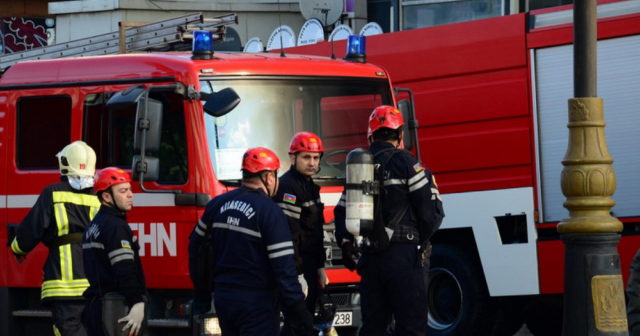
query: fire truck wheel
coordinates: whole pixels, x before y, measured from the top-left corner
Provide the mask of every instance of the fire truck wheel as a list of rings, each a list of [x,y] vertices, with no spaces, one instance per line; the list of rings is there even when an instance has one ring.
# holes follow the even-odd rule
[[[459,249],[449,245],[434,245],[431,260],[431,266],[429,276],[428,294],[429,320],[428,318],[429,335],[439,336],[450,335],[489,335],[495,321],[495,308],[491,303],[480,266],[476,259]]]

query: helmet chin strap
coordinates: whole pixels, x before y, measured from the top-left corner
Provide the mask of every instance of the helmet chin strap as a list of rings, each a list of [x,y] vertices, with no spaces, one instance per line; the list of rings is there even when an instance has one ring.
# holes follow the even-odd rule
[[[125,211],[118,206],[120,205],[118,205],[115,197],[114,196],[112,187],[109,187],[108,193],[110,194],[112,202],[108,202],[108,205],[117,210],[124,213]]]
[[[270,197],[272,196],[267,184],[264,178],[263,179],[263,175],[259,175],[260,180],[264,187],[266,191],[268,197]]]

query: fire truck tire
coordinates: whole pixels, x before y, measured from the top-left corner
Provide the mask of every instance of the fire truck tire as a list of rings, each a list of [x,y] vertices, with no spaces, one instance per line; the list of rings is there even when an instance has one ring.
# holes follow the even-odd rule
[[[475,258],[461,250],[449,245],[434,245],[432,255],[427,298],[429,307],[428,334],[433,336],[474,335],[490,335],[495,321],[495,306],[491,303],[485,283],[481,268]]]

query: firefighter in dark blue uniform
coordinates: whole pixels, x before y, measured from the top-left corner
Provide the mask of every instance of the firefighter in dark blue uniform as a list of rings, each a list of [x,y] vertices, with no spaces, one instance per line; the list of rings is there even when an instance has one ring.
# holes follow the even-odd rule
[[[66,146],[57,156],[62,181],[45,188],[33,207],[17,228],[16,237],[12,240],[11,248],[18,262],[22,262],[28,253],[42,241],[50,250],[44,266],[44,277],[41,290],[41,298],[44,304],[51,308],[54,325],[54,334],[65,336],[81,336],[86,334],[80,319],[85,303],[82,294],[89,284],[86,278],[82,262],[81,235],[97,212],[100,204],[91,189],[94,183],[96,156],[92,148],[82,141],[76,141]]]
[[[320,187],[313,182],[312,176],[318,172],[320,160],[324,150],[321,139],[312,132],[299,132],[292,138],[289,148],[291,167],[281,178],[277,194],[272,198],[286,215],[292,233],[299,279],[302,274],[304,281],[300,279],[303,286],[308,285],[306,301],[307,308],[311,314],[314,314],[317,300],[320,292],[320,287],[324,287],[329,283],[324,268],[325,260],[323,224],[324,220],[323,211],[324,207],[320,199]],[[286,322],[282,335],[288,335],[288,326]]]
[[[387,335],[391,317],[395,320],[394,335],[427,335],[427,274],[429,265],[430,239],[441,223],[444,213],[438,189],[432,174],[419,163],[413,155],[397,148],[401,145],[403,120],[402,114],[393,106],[378,106],[370,116],[368,133],[370,145],[376,167],[376,176],[383,176],[376,206],[374,225],[383,225],[384,238],[377,235],[365,236],[362,253],[356,269],[361,276],[360,292],[363,324],[359,334],[364,336]],[[337,238],[341,244],[346,266],[353,267],[353,237],[345,230],[344,197],[335,209]],[[384,229],[390,229],[394,232],[389,238]]]
[[[94,189],[102,204],[98,213],[83,235],[83,253],[85,269],[90,285],[83,295],[89,300],[83,316],[83,321],[89,334],[93,336],[108,336],[113,325],[113,321],[103,321],[103,302],[105,295],[118,294],[124,296],[124,303],[129,309],[129,313],[125,316],[120,316],[117,322],[123,324],[122,331],[128,330],[128,335],[141,335],[145,319],[145,308],[146,288],[144,275],[139,255],[139,245],[127,222],[125,213],[131,210],[133,195],[131,187],[129,174],[118,168],[111,167],[101,170],[97,177]]]
[[[627,306],[627,315],[629,331],[629,336],[640,336],[640,250],[638,250],[635,255],[631,263],[629,273],[629,277],[626,290]]]
[[[283,311],[285,318],[292,321],[294,335],[312,335],[312,317],[306,309],[301,287],[297,280],[293,246],[290,230],[282,210],[269,198],[276,193],[278,186],[277,170],[281,166],[278,157],[269,149],[258,147],[247,150],[243,157],[242,168],[243,174],[242,187],[217,197],[210,201],[202,217],[190,235],[189,252],[191,278],[198,296],[194,299],[194,314],[206,313],[210,308],[210,297],[205,297],[207,287],[212,289],[215,296],[214,305],[224,336],[275,335],[279,334],[279,307]],[[204,258],[202,246],[211,243],[212,284],[203,283],[208,276],[199,259]]]

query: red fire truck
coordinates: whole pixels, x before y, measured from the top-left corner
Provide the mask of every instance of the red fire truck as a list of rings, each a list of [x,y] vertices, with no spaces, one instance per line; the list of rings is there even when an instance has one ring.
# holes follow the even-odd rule
[[[287,150],[289,141],[295,132],[305,130],[315,132],[323,138],[326,149],[316,181],[322,186],[321,197],[329,220],[342,190],[345,154],[352,148],[366,145],[366,121],[372,109],[381,104],[395,104],[396,96],[386,72],[375,65],[321,57],[269,54],[215,53],[211,60],[193,59],[191,53],[171,52],[72,58],[19,62],[5,70],[0,78],[0,241],[6,242],[14,226],[20,222],[45,186],[58,180],[56,153],[70,141],[82,139],[97,151],[97,168],[109,166],[140,167],[134,189],[134,209],[128,213],[128,221],[140,244],[143,267],[150,292],[151,332],[161,327],[172,329],[171,334],[188,333],[189,301],[191,294],[187,255],[188,237],[209,199],[238,185],[242,153],[249,147],[265,146],[274,150],[282,159],[281,171],[288,169]],[[48,249],[41,245],[29,254],[25,263],[19,265],[8,248],[0,249],[0,335],[30,335],[52,330],[47,312],[40,307],[39,297],[42,267]],[[333,264],[329,257],[328,274],[332,284],[329,290],[338,309],[338,326],[358,326],[357,274]],[[239,99],[238,105],[226,115],[211,114],[206,105]]]
[[[394,85],[410,88],[414,92],[419,141],[423,160],[437,176],[447,216],[434,239],[429,299],[431,335],[510,335],[525,322],[535,335],[559,335],[562,311],[564,245],[556,229],[557,222],[568,217],[560,185],[561,162],[567,147],[568,99],[573,97],[572,7],[557,7],[535,12],[385,34],[367,37],[367,61],[387,69]],[[613,158],[618,184],[614,199],[618,203],[611,212],[625,223],[619,250],[622,271],[626,282],[631,259],[640,245],[640,176],[637,171],[640,164],[640,122],[636,98],[640,93],[640,4],[636,1],[603,1],[598,7],[598,95],[604,99],[607,142]],[[332,45],[325,43],[291,50],[300,54],[330,55]],[[336,41],[334,47],[339,51],[343,45]]]

